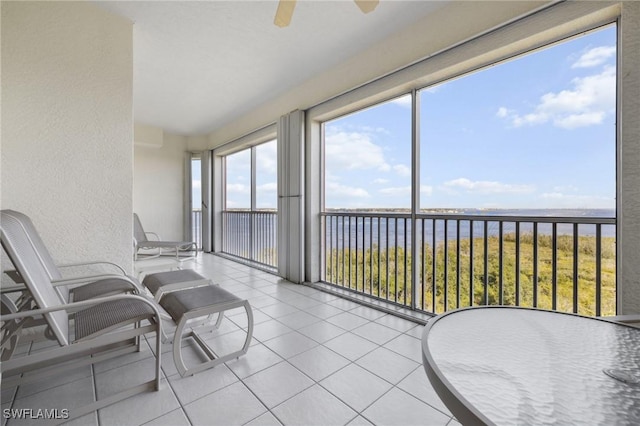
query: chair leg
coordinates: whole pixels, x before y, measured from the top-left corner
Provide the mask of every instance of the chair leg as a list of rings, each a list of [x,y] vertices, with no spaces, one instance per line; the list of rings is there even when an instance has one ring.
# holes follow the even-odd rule
[[[245,308],[248,320],[248,325],[246,338],[242,348],[234,352],[219,356],[201,339],[195,331],[191,330],[189,333],[185,334],[185,328],[190,315],[184,314],[178,323],[173,339],[173,352],[174,362],[178,371],[182,377],[190,376],[207,369],[215,367],[215,366],[246,354],[250,345],[253,334],[254,323],[252,310],[249,303],[246,299],[241,305],[236,305],[227,309],[237,308],[241,306]],[[192,337],[195,341],[210,359],[210,360],[189,368],[185,365],[182,353],[182,347],[181,343],[184,337]],[[223,317],[223,311],[219,312],[218,323]],[[215,306],[210,309],[215,310]]]

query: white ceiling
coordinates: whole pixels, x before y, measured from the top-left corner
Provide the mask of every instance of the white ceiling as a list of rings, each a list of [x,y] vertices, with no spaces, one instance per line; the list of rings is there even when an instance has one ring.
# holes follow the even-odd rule
[[[352,0],[327,1],[298,0],[290,27],[278,28],[273,23],[278,1],[257,1],[236,0],[199,2],[185,1],[100,1],[98,6],[134,21],[134,117],[137,122],[160,127],[170,132],[187,135],[206,134],[247,113],[257,106],[277,97],[315,76],[341,63],[422,18],[440,6],[441,2],[382,0],[376,10],[364,15]]]

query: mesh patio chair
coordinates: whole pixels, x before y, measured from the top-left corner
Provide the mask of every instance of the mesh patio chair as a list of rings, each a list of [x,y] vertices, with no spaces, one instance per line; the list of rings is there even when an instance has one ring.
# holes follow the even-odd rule
[[[138,295],[115,295],[65,304],[57,291],[20,218],[7,211],[2,211],[0,221],[0,240],[9,258],[24,281],[26,292],[31,296],[27,302],[15,305],[17,311],[0,317],[2,332],[2,348],[33,321],[42,320],[47,326],[46,336],[57,342],[57,346],[26,355],[13,356],[3,361],[0,366],[3,387],[8,388],[41,380],[68,370],[75,370],[80,367],[140,350],[140,336],[149,333],[156,333],[156,357],[154,379],[118,392],[79,408],[71,409],[69,419],[76,418],[137,394],[151,390],[160,390],[161,324],[159,311],[153,301]]]
[[[139,293],[138,282],[133,277],[129,276],[123,268],[113,262],[97,261],[75,263],[60,265],[56,264],[33,223],[29,217],[23,213],[13,210],[2,210],[19,221],[45,270],[52,283],[56,288],[64,302],[86,300],[91,298],[129,292],[135,294]],[[8,286],[2,289],[3,294],[18,291],[22,288],[23,280],[18,271],[4,271],[19,286]],[[108,268],[111,272],[85,272],[94,267]],[[63,274],[64,269],[72,272]],[[75,268],[77,274],[73,274]]]
[[[168,254],[173,255],[179,261],[194,258],[197,253],[197,243],[188,241],[162,241],[161,237],[156,232],[149,232],[145,231],[137,214],[133,213],[134,235],[134,258],[136,261],[140,257],[150,258]],[[151,253],[140,253],[141,250],[151,250]],[[153,240],[149,240],[148,236],[153,236]]]

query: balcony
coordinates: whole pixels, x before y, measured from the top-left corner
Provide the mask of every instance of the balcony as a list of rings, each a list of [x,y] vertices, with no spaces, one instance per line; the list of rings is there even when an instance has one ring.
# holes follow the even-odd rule
[[[184,267],[192,268],[240,296],[248,298],[254,310],[255,322],[254,339],[246,356],[191,377],[180,378],[173,364],[169,345],[165,345],[162,361],[163,378],[161,391],[142,394],[100,410],[77,420],[77,424],[178,425],[219,424],[223,425],[288,424],[417,424],[450,425],[457,424],[431,388],[421,364],[420,339],[422,325],[375,310],[306,286],[291,284],[271,274],[211,254],[200,254],[196,261],[185,262]],[[144,367],[153,362],[154,341],[147,341],[142,352],[86,367],[71,375],[59,376],[17,389],[2,389],[2,409],[45,408],[69,409],[85,403],[101,393],[115,390],[151,370]],[[234,342],[246,325],[239,314],[228,318],[219,332],[212,333],[208,341],[214,347]],[[20,349],[35,351],[50,343],[45,340]],[[29,421],[3,420],[3,424],[30,424]],[[32,420],[31,424],[42,424],[42,420]],[[199,357],[194,348],[193,357]]]
[[[120,402],[73,422],[82,425],[143,424],[252,424],[458,424],[432,390],[421,365],[419,339],[424,322],[432,315],[460,307],[500,303],[547,308],[590,315],[636,314],[640,305],[640,166],[638,103],[640,97],[639,4],[632,2],[422,2],[382,2],[376,13],[365,16],[350,2],[334,2],[345,14],[324,8],[329,2],[300,2],[291,28],[274,29],[268,1],[232,8],[232,2],[92,2],[2,2],[2,58],[8,66],[2,72],[2,206],[31,214],[58,262],[107,259],[132,271],[131,212],[140,213],[151,230],[162,230],[166,239],[181,240],[188,231],[189,195],[201,188],[203,212],[193,211],[192,224],[198,245],[208,251],[182,263],[252,302],[257,326],[248,356],[190,377],[180,378],[168,351],[163,358],[163,389]],[[414,208],[414,215],[324,212],[326,193],[345,191],[348,178],[330,188],[323,179],[325,122],[384,101],[404,109],[410,90],[415,117],[403,116],[417,124],[417,93],[426,89],[613,23],[616,28],[616,93],[605,125],[616,132],[609,162],[615,187],[616,220],[604,219],[443,215],[420,212],[420,202],[397,204]],[[43,420],[7,419],[4,410],[72,408],[139,379],[152,359],[154,342],[148,339],[141,353],[18,389],[2,388],[2,424],[44,424]],[[278,178],[268,181],[259,179],[260,158],[245,176],[229,170],[221,158],[275,139],[283,144],[276,161],[261,164]],[[569,150],[560,142],[544,151],[542,174],[562,148],[581,170],[599,177],[599,170],[580,161],[587,144]],[[510,111],[527,100],[514,95],[513,103],[485,109],[495,119],[543,117],[535,108]],[[238,206],[264,207],[254,189],[274,196],[285,219],[276,226],[275,215],[226,210]],[[209,335],[212,345],[227,345],[246,326],[239,316],[230,315],[221,331]],[[202,179],[188,183],[185,163],[197,153],[201,157]],[[598,110],[565,116],[564,126],[600,118]],[[404,173],[418,163],[416,158],[402,163],[377,162],[377,167]],[[222,196],[228,183],[247,198],[246,204],[231,204]],[[402,139],[418,154],[418,128],[414,125]],[[468,130],[456,111],[465,102],[458,98],[451,115],[461,130]],[[365,160],[366,149],[354,149],[343,155]],[[413,197],[421,187],[420,173],[412,173]],[[41,340],[20,350],[37,351],[51,343]],[[462,153],[433,139],[451,158]],[[476,159],[471,168],[492,166]],[[288,282],[271,273],[276,266]],[[556,92],[574,94],[574,86]],[[483,101],[480,91],[466,91]],[[597,136],[587,131],[581,141]]]

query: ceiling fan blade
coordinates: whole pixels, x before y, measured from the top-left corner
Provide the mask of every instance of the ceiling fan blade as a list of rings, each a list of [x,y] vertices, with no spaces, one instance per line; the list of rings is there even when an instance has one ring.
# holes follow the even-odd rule
[[[279,27],[285,27],[290,24],[295,7],[296,3],[296,0],[280,0],[278,6],[274,20],[274,24]]]
[[[354,0],[357,5],[364,14],[368,13],[374,10],[375,10],[379,3],[379,0]]]

